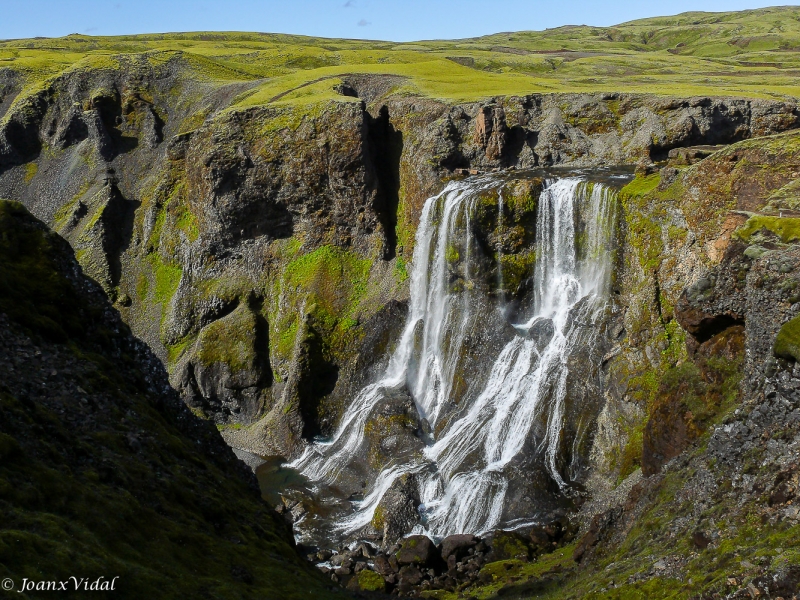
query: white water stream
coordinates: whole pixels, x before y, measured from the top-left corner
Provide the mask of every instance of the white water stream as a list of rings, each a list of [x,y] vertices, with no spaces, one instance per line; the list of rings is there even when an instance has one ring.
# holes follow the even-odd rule
[[[568,485],[559,469],[568,371],[567,360],[575,345],[585,338],[580,329],[597,322],[607,303],[611,272],[610,236],[614,227],[614,192],[604,186],[571,178],[552,181],[543,189],[538,206],[533,308],[526,322],[514,325],[519,334],[506,344],[495,360],[487,380],[466,398],[453,398],[463,341],[483,315],[475,313],[474,293],[469,283],[473,270],[472,220],[480,194],[499,185],[493,178],[484,177],[449,183],[445,190],[425,203],[418,229],[410,285],[410,311],[402,336],[380,381],[364,388],[355,398],[331,440],[309,445],[302,456],[289,465],[313,481],[332,484],[362,450],[364,429],[374,406],[384,398],[386,389],[407,389],[414,399],[420,416],[428,421],[437,438],[425,448],[423,456],[390,464],[371,484],[353,512],[335,526],[345,535],[368,525],[380,500],[398,476],[416,472],[420,484],[423,524],[418,530],[439,538],[455,533],[484,533],[501,525],[507,490],[515,474],[509,465],[527,444],[535,443],[553,480],[562,488]],[[451,280],[454,261],[468,285],[454,291]],[[498,283],[502,284],[502,272],[498,268]],[[586,224],[576,232],[578,222]]]

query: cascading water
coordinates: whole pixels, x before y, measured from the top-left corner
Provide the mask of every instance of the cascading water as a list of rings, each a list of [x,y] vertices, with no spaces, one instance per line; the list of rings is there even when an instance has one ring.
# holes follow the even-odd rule
[[[456,385],[457,375],[469,370],[464,353],[465,339],[486,320],[486,302],[472,279],[476,274],[473,221],[480,195],[499,187],[498,179],[484,177],[449,183],[444,192],[426,201],[417,234],[411,281],[410,311],[405,327],[382,378],[357,394],[331,440],[310,444],[302,456],[290,465],[315,483],[333,485],[363,453],[365,428],[376,406],[394,390],[408,390],[428,433],[423,452],[401,453],[382,469],[363,495],[335,525],[342,536],[367,526],[383,496],[399,476],[414,473],[419,482],[422,519],[416,530],[437,537],[466,532],[480,534],[513,521],[506,513],[508,492],[515,479],[514,461],[524,449],[532,447],[557,488],[566,489],[562,452],[569,359],[574,350],[595,335],[606,312],[611,273],[611,234],[615,225],[614,192],[605,186],[568,178],[546,183],[538,202],[532,309],[526,322],[514,325],[514,334],[497,355],[484,382],[466,388]],[[498,255],[498,285],[502,282]],[[502,224],[502,199],[498,221]]]

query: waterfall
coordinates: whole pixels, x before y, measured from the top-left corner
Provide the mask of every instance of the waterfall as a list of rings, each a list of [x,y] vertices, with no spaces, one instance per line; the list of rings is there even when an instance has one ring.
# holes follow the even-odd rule
[[[502,298],[504,294],[503,267],[502,262],[503,258],[502,251],[502,239],[499,239],[497,246],[497,267],[498,277],[497,288],[501,298]],[[503,192],[501,188],[498,193],[498,231],[502,236],[504,225],[503,217],[504,207],[504,203]]]
[[[374,407],[392,390],[408,390],[422,419],[427,420],[431,433],[423,452],[397,458],[379,473],[364,495],[336,525],[341,534],[353,533],[368,524],[383,495],[400,475],[415,473],[420,484],[422,522],[416,529],[436,537],[465,532],[482,534],[503,524],[509,486],[515,481],[513,462],[526,447],[533,447],[556,486],[564,490],[568,485],[561,461],[570,354],[598,329],[607,304],[611,274],[611,233],[615,227],[614,192],[605,186],[570,178],[546,182],[538,203],[532,309],[526,322],[513,325],[515,333],[494,359],[485,381],[471,387],[465,397],[453,397],[456,375],[470,369],[461,356],[466,337],[486,322],[486,304],[473,282],[477,269],[474,262],[473,218],[481,194],[498,189],[501,183],[490,176],[453,182],[425,203],[417,233],[410,285],[410,310],[402,335],[380,380],[364,388],[355,398],[331,439],[309,445],[301,457],[289,465],[317,483],[333,484],[362,453],[366,426]],[[502,226],[502,203],[498,220]]]

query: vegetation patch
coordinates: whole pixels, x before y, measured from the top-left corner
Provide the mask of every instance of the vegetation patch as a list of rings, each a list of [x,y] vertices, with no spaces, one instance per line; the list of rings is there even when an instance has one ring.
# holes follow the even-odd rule
[[[774,345],[774,352],[776,356],[796,361],[800,361],[800,316],[796,316],[782,326],[776,338]]]
[[[787,243],[800,241],[800,218],[788,218],[760,215],[755,215],[750,217],[744,225],[736,231],[736,235],[745,242],[749,242],[752,236],[764,230],[771,232],[780,238],[782,242]]]
[[[149,260],[153,274],[155,284],[153,290],[155,300],[164,308],[168,305],[178,288],[183,274],[182,267],[165,262],[158,254],[151,254]]]
[[[196,355],[199,362],[207,366],[216,363],[222,363],[228,365],[233,373],[250,368],[257,357],[256,353],[255,342],[257,335],[257,327],[256,316],[243,302],[231,314],[213,322],[202,329],[198,337]]]

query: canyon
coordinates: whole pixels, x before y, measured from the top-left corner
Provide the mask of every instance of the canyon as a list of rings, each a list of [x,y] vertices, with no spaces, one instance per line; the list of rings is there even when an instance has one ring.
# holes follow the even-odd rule
[[[239,557],[215,577],[249,587],[246,597],[292,597],[309,585],[319,597],[380,592],[429,597],[751,597],[753,592],[791,598],[798,588],[797,446],[800,441],[800,255],[800,105],[791,98],[598,91],[506,94],[465,101],[406,93],[403,74],[355,72],[301,84],[323,95],[307,104],[275,94],[265,103],[248,105],[262,81],[219,74],[189,51],[150,51],[89,57],[32,86],[12,67],[0,69],[0,196],[3,201],[3,343],[7,349],[3,377],[2,455],[45,465],[61,452],[84,486],[97,478],[110,489],[144,480],[125,455],[146,455],[168,497],[135,499],[168,520],[205,523],[204,556],[176,559],[175,573],[215,551]],[[36,449],[35,423],[52,423],[37,411],[73,415],[94,433],[72,457],[70,431],[55,434],[54,448]],[[284,557],[294,576],[278,589],[280,576],[256,566],[259,554]],[[30,499],[2,490],[23,531]],[[129,380],[123,394],[112,376],[72,377],[99,369]],[[43,505],[42,512],[87,515],[86,508]],[[43,361],[41,392],[23,381]],[[115,449],[99,467],[94,446]],[[0,564],[22,566],[4,549]],[[169,515],[172,504],[188,506],[186,515]],[[122,428],[110,437],[91,428]]]

